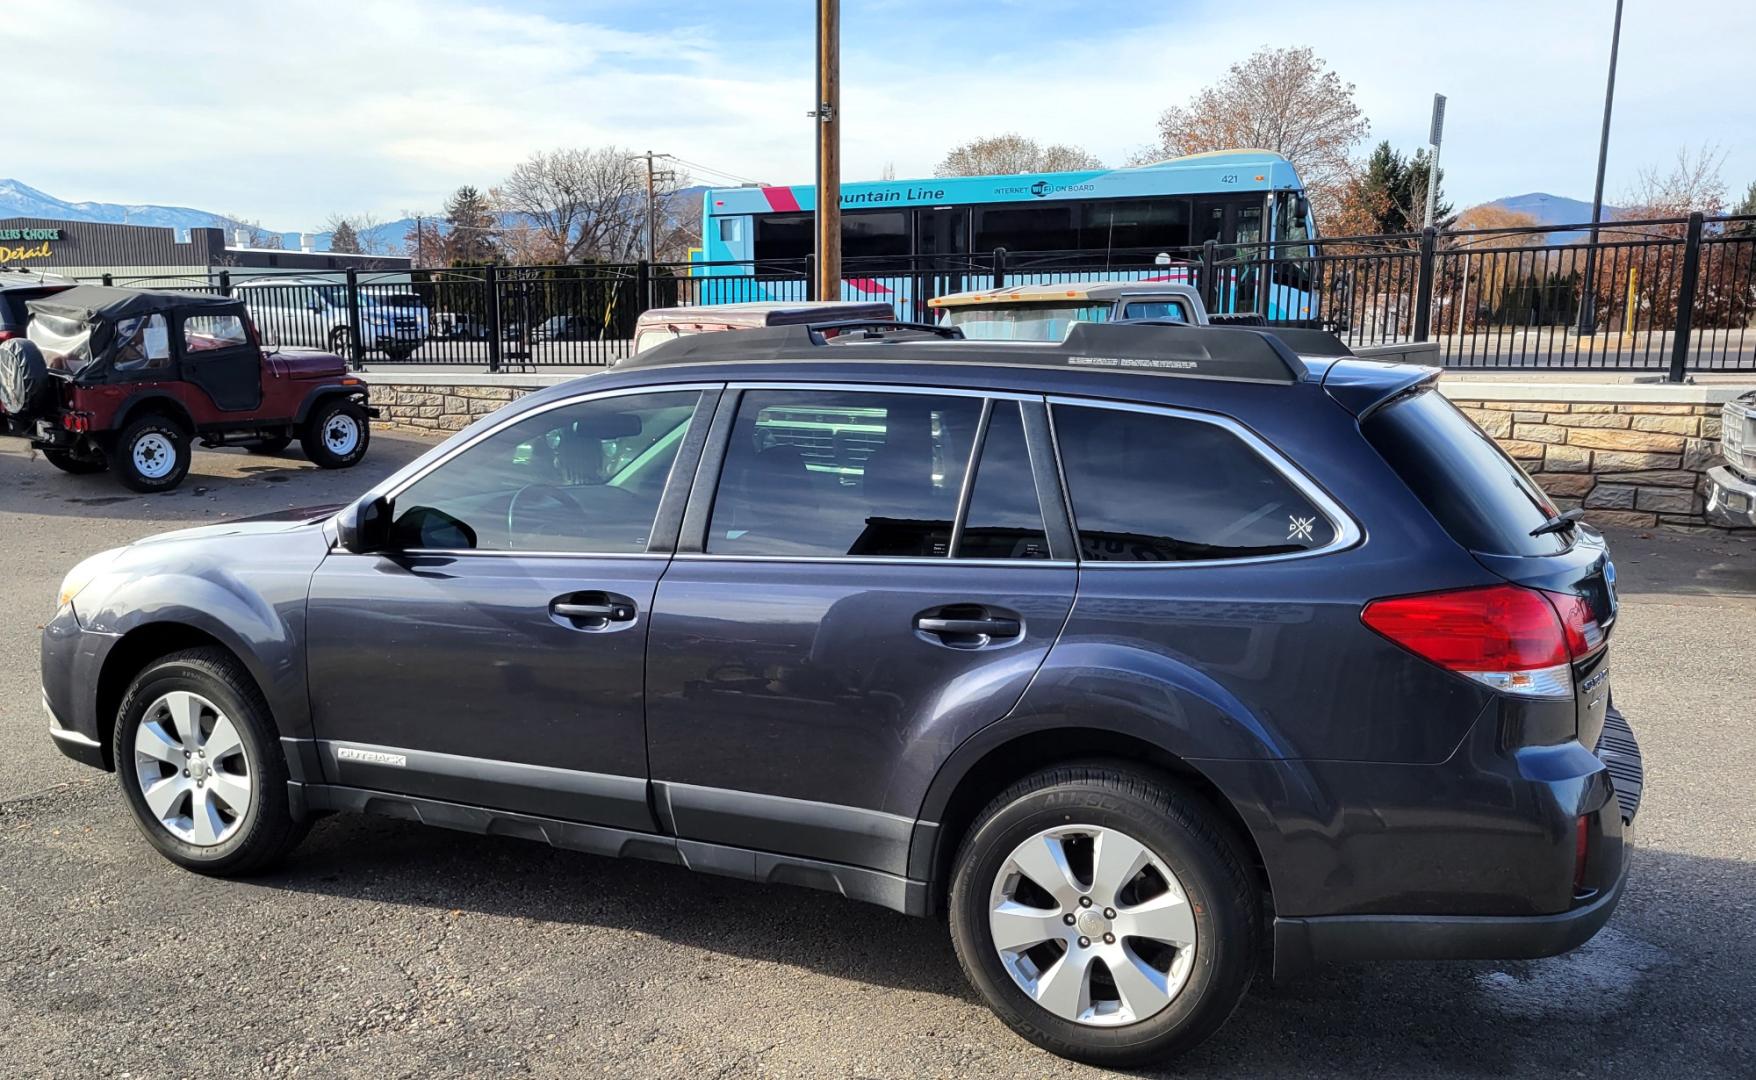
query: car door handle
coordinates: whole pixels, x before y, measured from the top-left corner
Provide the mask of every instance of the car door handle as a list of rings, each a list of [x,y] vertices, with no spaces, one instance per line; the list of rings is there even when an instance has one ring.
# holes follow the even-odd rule
[[[629,598],[602,593],[577,593],[556,598],[548,605],[551,615],[591,629],[600,629],[615,623],[626,623],[635,620],[636,606]]]
[[[918,629],[928,633],[946,635],[984,635],[992,637],[1017,637],[1021,626],[1017,619],[994,617],[972,618],[950,618],[923,616],[917,618],[915,624]]]

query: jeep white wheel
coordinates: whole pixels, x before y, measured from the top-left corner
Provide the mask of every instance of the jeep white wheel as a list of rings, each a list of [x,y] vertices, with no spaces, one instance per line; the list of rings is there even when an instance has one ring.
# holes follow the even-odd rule
[[[158,432],[148,432],[135,440],[129,451],[136,471],[144,478],[150,480],[161,480],[176,468],[176,450],[169,438]]]
[[[339,457],[344,457],[351,454],[359,443],[360,429],[358,422],[349,414],[338,412],[330,417],[324,425],[322,437],[327,450]]]

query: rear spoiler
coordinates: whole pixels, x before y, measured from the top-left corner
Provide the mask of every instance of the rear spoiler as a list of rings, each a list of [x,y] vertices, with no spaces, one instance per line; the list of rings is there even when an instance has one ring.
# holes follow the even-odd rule
[[[1435,389],[1442,370],[1438,368],[1411,364],[1392,364],[1374,360],[1340,359],[1331,364],[1323,376],[1322,387],[1329,396],[1363,422],[1377,411],[1402,398]]]

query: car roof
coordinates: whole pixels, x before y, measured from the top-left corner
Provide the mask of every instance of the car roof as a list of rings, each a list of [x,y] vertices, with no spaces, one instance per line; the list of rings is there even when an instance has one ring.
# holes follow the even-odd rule
[[[935,308],[1053,302],[1070,299],[1108,302],[1130,297],[1159,295],[1189,299],[1198,296],[1190,285],[1173,282],[1144,280],[1029,284],[953,293],[931,299],[929,305]]]
[[[1298,355],[1273,335],[1239,328],[1215,328],[1143,322],[1076,323],[1062,341],[1000,341],[965,338],[955,329],[892,322],[834,323],[769,327],[679,338],[619,362],[616,370],[682,364],[736,364],[742,362],[803,361],[831,364],[851,360],[905,363],[954,363],[1088,371],[1105,370],[1153,376],[1289,383],[1306,378],[1310,372]]]
[[[31,300],[29,306],[32,312],[52,314],[83,321],[96,317],[114,319],[177,310],[237,307],[240,302],[234,298],[204,293],[119,288],[97,285],[79,285],[42,298]]]

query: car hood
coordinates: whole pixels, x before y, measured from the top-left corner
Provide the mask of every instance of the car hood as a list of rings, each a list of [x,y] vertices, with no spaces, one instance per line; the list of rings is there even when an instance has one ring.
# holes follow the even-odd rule
[[[212,524],[154,534],[136,541],[130,546],[138,547],[168,542],[216,539],[229,536],[264,535],[317,527],[340,510],[343,503],[293,508]]]
[[[274,358],[287,376],[294,378],[305,378],[339,376],[346,374],[347,370],[345,361],[335,354],[321,350],[283,347],[276,351]]]

